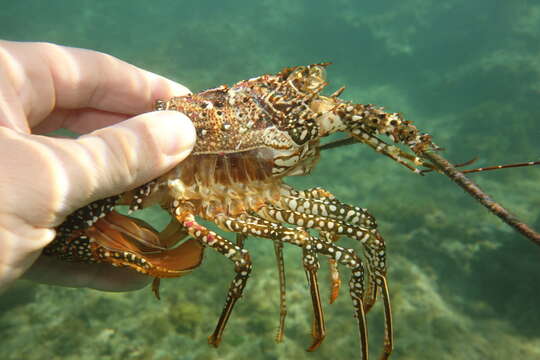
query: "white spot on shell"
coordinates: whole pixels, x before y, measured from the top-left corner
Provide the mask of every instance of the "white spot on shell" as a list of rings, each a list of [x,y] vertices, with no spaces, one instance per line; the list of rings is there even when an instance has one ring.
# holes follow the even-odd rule
[[[297,201],[295,199],[291,199],[293,200],[290,200],[288,204],[290,209],[295,210],[297,206]]]

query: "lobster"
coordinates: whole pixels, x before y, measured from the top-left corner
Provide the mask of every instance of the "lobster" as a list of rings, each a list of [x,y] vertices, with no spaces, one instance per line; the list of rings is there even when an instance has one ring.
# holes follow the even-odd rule
[[[308,351],[315,350],[327,335],[318,284],[319,254],[328,258],[331,271],[331,302],[336,299],[340,285],[338,266],[350,268],[349,291],[358,328],[362,360],[368,360],[367,322],[366,315],[380,296],[383,302],[385,327],[382,359],[388,359],[393,349],[392,320],[387,271],[385,240],[378,230],[375,218],[365,209],[344,203],[322,188],[298,190],[284,183],[285,177],[308,175],[315,166],[322,150],[352,141],[365,144],[418,174],[433,170],[445,174],[468,191],[491,211],[540,245],[538,235],[492,200],[438,153],[440,148],[433,143],[430,135],[419,131],[410,121],[405,121],[399,113],[389,113],[373,105],[356,104],[339,99],[344,87],[327,97],[320,93],[326,85],[325,69],[328,63],[286,68],[274,75],[266,75],[239,82],[230,87],[222,86],[195,94],[157,101],[155,110],[179,110],[191,118],[196,128],[198,140],[191,155],[169,172],[134,190],[94,202],[72,213],[56,230],[56,238],[44,249],[44,254],[70,261],[94,263],[101,262],[127,267],[155,278],[152,289],[159,299],[159,279],[186,275],[201,264],[204,250],[209,247],[232,261],[235,274],[228,291],[225,304],[209,343],[217,348],[236,302],[242,295],[252,269],[251,257],[243,244],[248,235],[274,241],[280,284],[280,319],[277,340],[282,340],[286,313],[284,264],[282,250],[285,243],[302,248],[302,261],[309,285],[314,317],[312,328],[313,342]],[[131,212],[158,204],[172,216],[171,222],[161,233],[145,222],[118,213],[114,208],[119,205],[128,205]],[[236,241],[231,241],[200,224],[198,219],[208,220],[223,230],[237,234]],[[350,138],[331,145],[320,145],[321,139],[336,132],[347,133]],[[348,237],[359,242],[363,253],[339,245],[339,237]],[[383,140],[380,136],[387,136],[394,144]]]

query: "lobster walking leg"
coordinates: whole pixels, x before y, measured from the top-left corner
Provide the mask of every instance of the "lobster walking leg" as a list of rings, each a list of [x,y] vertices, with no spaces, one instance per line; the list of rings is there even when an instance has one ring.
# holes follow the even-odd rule
[[[284,186],[283,195],[288,196],[294,196],[298,198],[310,199],[329,200],[335,199],[333,195],[324,189],[319,187],[299,191],[293,188],[287,187]],[[329,302],[331,305],[337,298],[341,285],[341,281],[339,275],[339,270],[336,261],[329,258],[328,260],[328,264],[330,272],[330,282],[331,280],[330,289],[331,287]],[[320,232],[320,235],[330,241],[334,242],[338,241],[339,237],[329,233]]]
[[[327,197],[318,199],[316,194],[325,193],[323,189],[317,189],[316,193],[312,190],[303,192],[291,191],[291,196],[283,196],[278,205],[268,205],[262,208],[260,213],[266,218],[312,229],[317,229],[328,242],[332,242],[332,236],[346,236],[360,241],[363,245],[369,270],[368,289],[363,298],[364,304],[364,311],[369,311],[375,302],[378,290],[382,291],[385,315],[385,330],[383,358],[391,353],[393,345],[391,310],[387,287],[386,272],[386,254],[384,240],[376,229],[376,223],[373,217],[365,210],[342,203],[334,198]],[[302,198],[294,195],[300,195],[309,193],[312,198]]]
[[[256,216],[244,215],[238,218],[219,217],[215,222],[226,230],[238,233],[244,233],[270,239],[276,239],[299,246],[306,250],[305,254],[322,254],[351,269],[351,278],[349,282],[350,292],[354,308],[354,314],[357,319],[362,349],[362,359],[366,360],[368,355],[367,328],[363,300],[364,292],[364,267],[361,260],[352,249],[346,249],[325,240],[310,236],[302,227],[288,228],[278,223],[272,222]],[[315,323],[312,328],[314,341],[308,350],[312,351],[319,345],[324,337],[324,321],[322,317],[322,308],[318,288],[311,284],[312,300],[314,307]],[[316,266],[307,267],[308,279],[316,281]],[[316,256],[312,259],[304,257],[304,264],[315,264]]]
[[[284,328],[285,320],[287,312],[286,301],[286,285],[284,267],[283,252],[282,250],[283,246],[282,242],[276,240],[274,243],[274,247],[276,259],[279,278],[280,304],[280,313],[279,324],[275,339],[276,342],[279,343],[283,341],[284,333]],[[236,234],[236,243],[238,247],[244,248],[244,242],[247,238],[247,235],[243,234]]]
[[[329,303],[332,304],[336,300],[339,293],[339,290],[341,286],[341,281],[336,261],[332,259],[329,259],[329,267],[331,283],[331,290],[330,294]]]
[[[370,279],[369,277],[370,288],[365,299],[366,310],[369,310],[375,301],[376,287],[373,276],[376,272],[385,274],[385,259],[384,242],[376,230],[376,224],[373,218],[365,210],[344,204],[335,199],[330,200],[306,199],[294,197],[284,197],[279,206],[268,205],[260,210],[264,217],[276,221],[283,221],[293,225],[302,226],[311,229],[316,229],[320,231],[320,236],[332,242],[340,236],[346,236],[357,240],[363,244],[367,256]],[[301,207],[300,211],[294,211]]]
[[[385,326],[384,345],[384,349],[383,353],[380,358],[382,360],[388,359],[392,352],[393,348],[393,327],[391,313],[391,309],[389,293],[387,281],[386,277],[379,277],[376,279],[380,279],[379,288],[380,286],[384,304],[385,314]]]
[[[314,340],[313,344],[306,351],[313,351],[317,349],[324,339],[326,335],[324,316],[318,283],[317,272],[320,266],[316,253],[312,246],[305,246],[303,249],[303,262],[310,289],[311,298],[314,311],[314,316],[312,324],[312,336]]]
[[[297,210],[297,206],[301,205],[304,214],[314,214],[313,208],[318,210],[315,214],[319,213],[333,219],[347,223],[351,223],[367,227],[373,229],[377,227],[376,222],[372,215],[365,210],[345,204],[338,200],[329,192],[319,187],[301,191],[290,188],[285,193],[289,195],[283,197],[280,205],[291,210]],[[382,291],[384,305],[386,326],[384,343],[385,353],[390,354],[393,344],[392,320],[390,304],[390,298],[388,294],[388,287],[386,277],[386,268],[385,249],[384,242],[379,234],[379,239],[371,239],[366,242],[369,274],[368,279],[368,287],[364,300],[364,304],[366,313],[372,308],[377,299],[378,288]],[[321,231],[321,234],[330,240],[330,235],[333,231],[327,232]],[[328,219],[315,219],[314,224],[320,225],[321,220],[327,223]],[[347,235],[356,234],[356,231],[349,232],[347,228]],[[377,271],[374,267],[375,264],[381,268]],[[285,220],[290,218],[290,216],[285,216]],[[339,230],[339,226],[334,226],[334,228]],[[382,276],[376,274],[377,272],[382,273]],[[410,156],[409,160],[414,160]],[[333,236],[336,237],[335,230]]]
[[[274,242],[274,247],[278,271],[279,281],[280,303],[280,313],[279,324],[275,339],[276,342],[279,343],[283,341],[284,333],[285,319],[287,314],[286,297],[286,283],[284,267],[283,252],[283,242],[276,240]]]
[[[332,241],[340,236],[348,236],[361,242],[366,250],[369,271],[368,282],[369,286],[364,299],[367,313],[375,303],[378,289],[376,282],[376,273],[381,271],[384,277],[386,273],[386,265],[384,241],[381,236],[373,233],[377,226],[375,219],[367,210],[345,204],[336,199],[328,192],[320,188],[303,191],[290,190],[290,196],[284,196],[279,205],[283,209],[273,208],[274,212],[292,224],[304,223],[309,228],[318,229],[327,240]],[[290,218],[293,222],[288,221]]]
[[[196,222],[195,217],[192,212],[181,207],[182,203],[171,211],[180,223],[185,227],[189,234],[203,245],[212,248],[228,258],[234,263],[236,275],[230,285],[225,305],[220,316],[214,332],[208,338],[209,344],[218,347],[221,341],[224,330],[235,304],[242,294],[252,269],[251,260],[248,251],[237,246],[219,235]]]
[[[303,248],[303,262],[310,287],[310,291],[314,310],[314,321],[312,327],[313,344],[308,349],[308,351],[314,351],[320,344],[325,336],[325,327],[316,273],[319,267],[317,259],[312,246],[309,245],[311,237],[302,228],[292,229],[287,228],[279,224],[268,221],[255,216],[244,215],[240,218],[229,218],[222,215],[215,220],[217,224],[227,231],[271,239],[275,242],[286,242],[294,244]],[[283,333],[284,323],[285,316],[280,316],[280,324],[278,330],[278,336]],[[284,298],[285,292],[283,288],[281,294]],[[276,255],[280,258],[280,253]],[[281,300],[282,305],[285,300]]]

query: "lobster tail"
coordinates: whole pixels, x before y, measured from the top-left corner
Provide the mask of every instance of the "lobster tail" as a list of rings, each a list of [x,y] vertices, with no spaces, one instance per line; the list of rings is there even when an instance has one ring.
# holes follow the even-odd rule
[[[153,227],[141,220],[129,217],[113,211],[84,232],[95,242],[93,251],[97,257],[116,266],[128,266],[139,272],[160,278],[169,277],[177,277],[185,275],[202,263],[203,248],[198,242],[190,238],[182,242],[187,236],[177,222],[172,222],[162,233],[158,233]]]
[[[57,229],[57,239],[44,249],[44,255],[55,255],[65,260],[90,263],[101,262],[109,263],[115,266],[127,266],[141,273],[160,278],[184,276],[202,263],[203,248],[198,242],[190,238],[176,221],[172,222],[169,226],[160,233],[144,221],[126,216],[112,210],[115,200],[111,201],[104,199],[95,202],[71,215],[62,226]]]

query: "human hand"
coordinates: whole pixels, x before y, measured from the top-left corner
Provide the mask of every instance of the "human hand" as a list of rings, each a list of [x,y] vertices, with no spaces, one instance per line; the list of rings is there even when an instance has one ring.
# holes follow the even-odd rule
[[[68,214],[92,201],[132,189],[166,172],[189,154],[195,142],[195,131],[189,119],[179,112],[164,111],[147,113],[156,99],[188,94],[188,90],[183,86],[102,53],[44,43],[21,43],[0,41],[0,290],[25,273],[38,258],[42,250],[55,236],[54,228],[60,224]],[[57,285],[88,287],[113,291],[129,290],[146,285],[150,278],[128,269],[115,268],[107,264],[73,264],[42,256],[26,274],[30,279]],[[39,135],[59,128],[65,128],[84,135],[76,139],[55,138]]]

